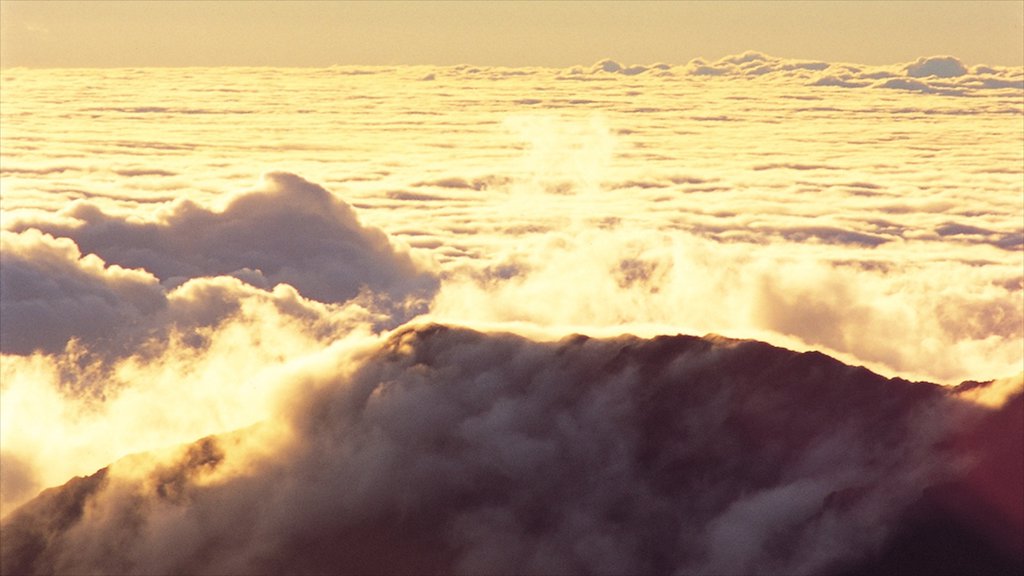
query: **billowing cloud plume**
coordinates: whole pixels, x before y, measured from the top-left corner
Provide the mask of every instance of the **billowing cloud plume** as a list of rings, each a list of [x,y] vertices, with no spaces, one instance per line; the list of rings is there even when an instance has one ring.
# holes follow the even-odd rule
[[[490,264],[449,279],[441,289],[430,311],[438,320],[571,326],[589,333],[611,325],[639,333],[665,332],[675,327],[694,333],[718,332],[733,335],[754,335],[801,349],[827,350],[852,362],[865,363],[882,372],[927,377],[954,384],[982,372],[991,377],[1008,376],[1020,371],[1020,339],[1024,333],[1024,313],[1019,304],[1021,292],[1010,269],[979,270],[975,265],[944,262],[940,265],[912,264],[922,272],[909,275],[910,265],[834,260],[820,256],[834,244],[849,244],[858,250],[874,250],[883,238],[824,228],[782,231],[777,234],[806,241],[800,252],[785,244],[720,243],[679,231],[654,233],[615,223],[599,230],[563,223],[564,230],[524,235],[516,247],[492,254]],[[949,284],[928,270],[958,270],[962,279],[972,278],[973,292]],[[896,328],[904,338],[882,337]]]
[[[229,277],[190,280],[161,297],[162,307],[145,315],[123,302],[120,307],[103,306],[86,298],[66,298],[46,306],[66,305],[65,317],[56,319],[37,312],[22,324],[13,324],[18,315],[4,311],[4,325],[25,328],[23,333],[11,331],[13,342],[27,343],[26,333],[51,338],[53,349],[19,356],[5,351],[0,366],[0,437],[3,441],[0,463],[5,478],[0,485],[0,511],[4,514],[45,487],[88,472],[124,455],[187,441],[201,435],[229,431],[267,419],[281,380],[273,376],[281,367],[351,337],[360,337],[391,321],[387,316],[356,303],[333,305],[305,299],[285,283],[267,292]],[[98,324],[105,332],[89,330],[95,318]],[[33,330],[38,326],[52,329],[54,334]],[[56,336],[71,336],[66,342]]]
[[[88,349],[126,352],[142,338],[155,337],[170,324],[181,330],[191,326],[211,325],[233,311],[232,296],[207,291],[204,311],[192,306],[168,306],[168,291],[193,279],[232,276],[265,291],[284,284],[295,287],[304,297],[328,303],[343,303],[359,298],[363,303],[388,308],[397,314],[404,308],[411,310],[437,287],[437,279],[425,263],[394,247],[382,230],[361,225],[351,208],[322,188],[288,173],[267,174],[263,189],[234,197],[219,213],[185,201],[168,206],[157,220],[147,221],[108,215],[90,203],[77,203],[57,215],[36,216],[18,221],[3,232],[0,302],[4,320],[0,329],[0,348],[6,353],[27,354],[35,350],[58,353],[72,338],[88,344]]]
[[[382,231],[360,225],[352,209],[319,187],[291,175],[272,174],[265,189],[235,197],[222,212],[210,211],[186,201],[167,207],[162,217],[147,221],[111,216],[84,202],[59,214],[37,215],[3,230],[0,268],[0,348],[3,352],[2,467],[7,470],[0,495],[0,507],[5,513],[40,489],[129,453],[193,439],[197,433],[218,433],[265,419],[274,387],[263,377],[282,364],[352,335],[395,325],[436,287],[436,277],[405,251],[394,248]],[[158,425],[137,430],[147,420]],[[307,290],[326,302],[299,293]]]
[[[1008,495],[1021,486],[1022,475],[990,476],[1001,450],[1020,448],[1021,381],[1005,383],[1010,396],[992,409],[965,401],[934,385],[886,379],[815,353],[799,354],[752,342],[684,337],[594,339],[578,336],[550,343],[438,326],[401,329],[382,345],[336,353],[294,371],[281,428],[210,438],[152,464],[139,456],[45,494],[3,522],[4,572],[311,573],[714,573],[779,574],[837,573],[885,562],[892,547],[930,543],[927,529],[913,530],[913,522],[930,518],[953,522],[965,540],[938,554],[974,553],[959,565],[1013,568],[1024,552],[1011,537],[1024,521],[1016,508],[975,526],[943,497],[957,495],[965,507]],[[985,432],[985,440],[964,431]]]
[[[25,354],[37,349],[53,351],[62,350],[71,337],[93,341],[108,337],[117,327],[134,324],[142,317],[159,313],[167,304],[165,296],[155,277],[144,271],[127,269],[117,266],[108,267],[95,255],[82,256],[74,242],[65,238],[55,239],[32,229],[23,234],[2,231],[2,257],[0,268],[0,315],[4,316],[0,329],[0,350],[6,353]]]
[[[39,221],[22,223],[13,229],[38,228],[51,235],[72,238],[82,252],[98,255],[110,264],[146,270],[171,287],[192,278],[232,274],[262,288],[285,282],[297,288],[304,296],[324,302],[343,302],[355,298],[364,287],[399,302],[411,295],[429,295],[437,280],[407,253],[395,249],[381,230],[361,225],[351,207],[321,187],[292,174],[272,173],[265,175],[263,189],[234,197],[222,211],[212,211],[185,200],[174,204],[156,221],[142,221],[109,215],[87,203],[76,204],[63,214],[75,222],[62,224]]]

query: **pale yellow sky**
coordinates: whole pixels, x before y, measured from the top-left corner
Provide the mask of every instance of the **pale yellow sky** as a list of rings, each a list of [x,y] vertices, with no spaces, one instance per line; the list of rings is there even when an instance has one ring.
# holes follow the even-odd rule
[[[753,49],[779,56],[875,64],[902,62],[929,55],[951,54],[970,64],[1024,65],[1024,1],[970,2],[300,2],[215,2],[211,1],[79,2],[0,0],[0,64],[5,67],[211,66],[215,65],[320,66],[335,64],[451,64],[564,66],[591,63],[606,56],[627,63],[683,63],[697,56],[712,58]]]

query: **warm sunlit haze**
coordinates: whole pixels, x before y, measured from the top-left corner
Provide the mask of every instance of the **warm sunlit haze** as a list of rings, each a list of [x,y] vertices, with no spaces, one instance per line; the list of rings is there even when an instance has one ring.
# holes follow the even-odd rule
[[[516,573],[843,574],[940,569],[1010,575],[1024,566],[1024,379],[1024,2],[561,3],[557,2],[2,2],[0,6],[0,504],[3,573]]]
[[[609,57],[625,62],[685,62],[697,57],[715,59],[755,48],[775,56],[880,65],[912,60],[923,55],[954,54],[967,62],[1024,66],[1024,5],[1018,1],[928,1],[658,2],[642,1],[576,2],[409,2],[325,2],[319,1],[215,2],[191,0],[111,1],[38,1],[4,0],[0,3],[2,67],[249,66],[409,65],[571,66]]]

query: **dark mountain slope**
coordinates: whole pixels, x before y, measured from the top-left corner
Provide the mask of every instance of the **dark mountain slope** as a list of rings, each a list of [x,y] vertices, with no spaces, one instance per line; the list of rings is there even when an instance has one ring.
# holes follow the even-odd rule
[[[434,325],[400,330],[374,352],[341,358],[332,369],[313,368],[296,375],[279,442],[256,454],[239,446],[263,441],[255,430],[202,441],[150,467],[123,464],[46,492],[3,521],[2,530],[3,573],[527,573],[682,574],[931,573],[938,559],[962,573],[1017,570],[1024,565],[1020,432],[1024,411],[1019,393],[999,409],[983,408],[940,386],[889,379],[816,353],[797,353],[756,342],[688,337],[590,339],[579,335],[555,343]]]

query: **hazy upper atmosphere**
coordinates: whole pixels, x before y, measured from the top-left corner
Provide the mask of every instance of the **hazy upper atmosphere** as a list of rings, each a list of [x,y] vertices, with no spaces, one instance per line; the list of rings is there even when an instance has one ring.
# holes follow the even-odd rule
[[[353,2],[294,1],[272,2],[213,2],[192,0],[110,1],[39,1],[3,0],[0,4],[0,42],[3,67],[242,66],[417,65],[569,66],[611,57],[625,61],[682,63],[697,57],[716,59],[755,48],[776,56],[881,65],[929,55],[953,54],[969,62],[1023,66],[1024,5],[1016,1],[920,1],[664,2],[660,1],[546,2],[423,2],[419,1]]]
[[[1024,3],[144,3],[3,1],[0,88],[0,441],[0,515],[5,518],[4,565],[31,572],[306,573],[322,571],[745,574],[843,573],[867,565],[884,567],[909,521],[935,502],[978,501],[979,546],[1014,565],[1024,550],[1023,460],[1007,440],[1024,422],[1024,67]],[[59,497],[36,494],[80,475]]]

